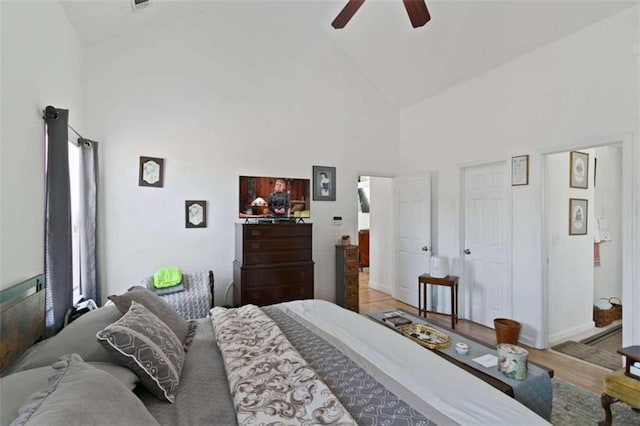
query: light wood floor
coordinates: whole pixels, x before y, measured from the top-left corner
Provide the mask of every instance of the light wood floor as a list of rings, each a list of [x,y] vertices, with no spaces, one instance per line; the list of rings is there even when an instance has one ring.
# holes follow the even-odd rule
[[[550,350],[540,350],[524,345],[520,345],[529,351],[529,359],[554,370],[554,375],[566,381],[587,389],[598,394],[602,393],[602,385],[605,375],[611,371]],[[368,313],[400,308],[417,315],[417,308],[405,304],[394,299],[389,294],[368,288],[368,273],[360,273],[360,289],[359,293],[360,303],[360,313],[364,315]],[[459,320],[455,330],[479,340],[489,345],[496,345],[495,330],[466,320]],[[450,328],[451,321],[449,316],[429,313],[429,320],[441,327]]]

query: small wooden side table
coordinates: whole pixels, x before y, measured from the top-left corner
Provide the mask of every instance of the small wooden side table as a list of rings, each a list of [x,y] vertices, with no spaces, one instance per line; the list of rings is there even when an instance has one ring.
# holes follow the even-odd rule
[[[457,307],[458,303],[458,282],[459,278],[457,276],[449,275],[443,278],[430,277],[430,274],[421,274],[418,278],[418,298],[419,304],[418,311],[418,315],[426,318],[429,311],[427,309],[427,284],[450,287],[451,291],[451,328],[455,330],[455,324],[458,320],[458,311]]]

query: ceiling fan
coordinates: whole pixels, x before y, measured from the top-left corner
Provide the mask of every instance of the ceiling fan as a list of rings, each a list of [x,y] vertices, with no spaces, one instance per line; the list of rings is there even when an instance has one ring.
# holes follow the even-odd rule
[[[409,16],[413,28],[421,27],[427,23],[431,18],[425,2],[424,0],[402,0]],[[365,0],[349,0],[348,2],[331,24],[335,29],[343,29],[349,21],[360,7],[361,7]]]

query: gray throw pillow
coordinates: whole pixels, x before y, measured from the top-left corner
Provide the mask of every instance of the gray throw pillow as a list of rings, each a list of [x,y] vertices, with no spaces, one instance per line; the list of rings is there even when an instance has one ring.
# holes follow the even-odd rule
[[[134,393],[112,376],[82,361],[81,357],[76,354],[63,355],[59,362],[53,363],[54,374],[48,386],[30,396],[19,410],[18,416],[10,426],[39,425],[57,426],[90,425],[119,425],[125,420],[127,424],[138,425],[159,425]]]
[[[11,421],[17,417],[19,409],[30,395],[49,386],[49,379],[57,372],[50,366],[46,366],[17,372],[4,377],[0,378],[0,426],[4,426],[9,425]],[[110,374],[130,390],[133,390],[139,378],[130,370],[122,366],[113,363],[97,362],[89,362],[88,364]]]
[[[108,297],[122,313],[126,313],[129,309],[133,301],[143,305],[150,311],[164,322],[175,334],[183,344],[185,349],[193,338],[197,325],[196,321],[188,321],[178,314],[173,307],[172,307],[160,297],[147,288],[142,286],[133,286],[126,293],[119,295],[113,295]]]
[[[63,355],[69,353],[78,353],[86,362],[93,361],[112,362],[111,357],[96,340],[95,336],[97,332],[121,318],[123,314],[114,305],[109,305],[90,311],[77,319],[64,328],[56,335],[33,346],[3,374],[11,373],[23,370],[46,366],[50,366]]]
[[[174,402],[178,387],[185,356],[182,344],[178,338],[168,326],[144,306],[133,301],[129,310],[121,319],[97,333],[98,340],[112,355],[117,362],[129,368],[137,374],[142,384],[157,398]]]

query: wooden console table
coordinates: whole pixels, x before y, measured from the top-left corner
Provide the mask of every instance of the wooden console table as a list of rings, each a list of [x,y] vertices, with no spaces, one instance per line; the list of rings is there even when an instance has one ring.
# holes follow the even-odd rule
[[[418,277],[418,300],[419,306],[417,315],[427,317],[427,312],[433,312],[427,310],[427,284],[450,287],[451,291],[451,328],[455,330],[455,324],[458,320],[458,311],[457,307],[458,303],[458,282],[459,278],[457,276],[449,275],[443,278],[432,277],[430,274],[423,274]]]
[[[449,331],[401,309],[396,308],[391,311],[368,313],[367,317],[401,334],[401,330],[384,320],[385,314],[390,312],[408,319],[415,323],[428,325],[448,335],[451,340],[451,346],[441,349],[425,349],[430,351],[486,382],[495,388],[519,401],[548,420],[550,418],[552,402],[552,390],[551,379],[555,375],[553,370],[539,364],[529,361],[528,377],[523,381],[508,378],[499,373],[496,367],[484,367],[474,362],[472,358],[489,353],[497,355],[496,349],[479,340],[459,332]],[[471,349],[467,355],[456,354],[455,348],[455,342],[466,342]]]

